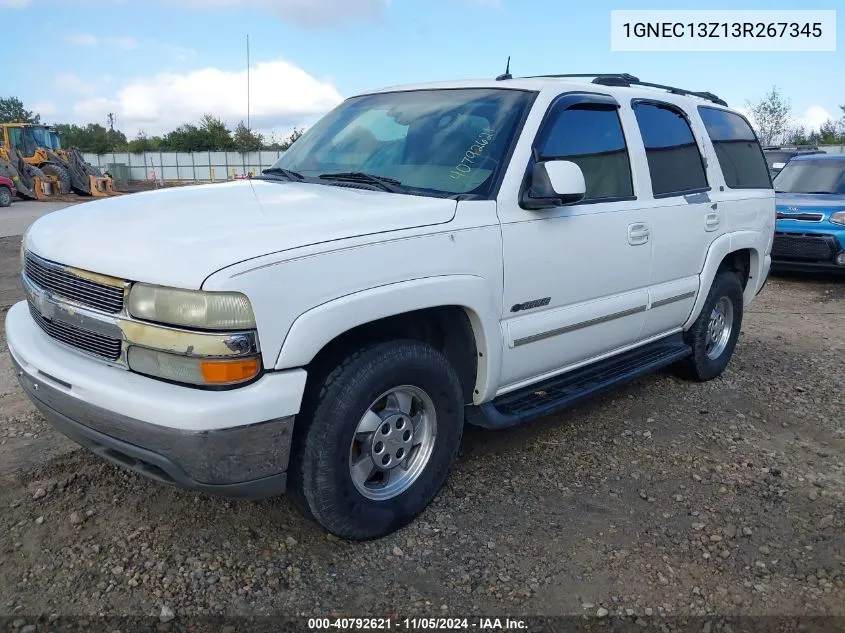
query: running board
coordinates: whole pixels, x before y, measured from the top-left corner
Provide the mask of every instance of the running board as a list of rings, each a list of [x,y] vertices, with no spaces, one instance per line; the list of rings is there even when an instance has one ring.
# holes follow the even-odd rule
[[[487,403],[467,409],[467,421],[473,425],[496,429],[508,427],[555,412],[577,401],[609,388],[629,381],[673,363],[691,354],[691,348],[683,342],[683,334],[679,333],[655,342],[529,386],[513,392],[502,395]]]

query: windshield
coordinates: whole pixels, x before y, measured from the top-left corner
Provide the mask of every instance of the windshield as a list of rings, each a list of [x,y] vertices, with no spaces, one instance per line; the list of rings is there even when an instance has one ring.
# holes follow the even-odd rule
[[[49,148],[51,147],[51,142],[49,132],[46,128],[36,127],[30,128],[32,135],[35,142],[38,147]]]
[[[33,129],[29,127],[14,127],[9,129],[11,144],[25,157],[32,157],[38,146],[33,134]]]
[[[274,168],[291,170],[309,178],[353,172],[360,172],[397,181],[412,194],[447,196],[469,193],[483,198],[489,195],[523,114],[533,99],[535,93],[502,89],[446,89],[385,93],[351,98],[323,118],[294,143],[274,164]]]
[[[774,180],[775,191],[786,193],[812,193],[845,194],[845,160],[798,160],[789,162]]]

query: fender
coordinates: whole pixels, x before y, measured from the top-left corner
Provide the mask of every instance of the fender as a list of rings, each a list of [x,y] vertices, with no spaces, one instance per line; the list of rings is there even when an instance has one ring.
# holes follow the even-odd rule
[[[713,242],[709,248],[705,262],[699,277],[699,289],[693,309],[683,327],[685,331],[693,324],[700,314],[719,267],[726,256],[737,250],[751,249],[749,278],[744,295],[744,302],[746,306],[755,295],[757,283],[757,278],[760,273],[760,267],[759,246],[760,234],[750,231],[740,231],[722,235]]]
[[[484,278],[472,275],[447,275],[416,279],[372,288],[341,297],[320,305],[302,314],[294,321],[285,338],[275,366],[277,370],[307,365],[324,346],[341,334],[358,326],[384,318],[416,310],[451,305],[463,307],[467,313],[474,333],[479,354],[477,377],[473,400],[477,404],[495,395],[501,366],[502,342],[498,316],[500,312],[489,283]]]

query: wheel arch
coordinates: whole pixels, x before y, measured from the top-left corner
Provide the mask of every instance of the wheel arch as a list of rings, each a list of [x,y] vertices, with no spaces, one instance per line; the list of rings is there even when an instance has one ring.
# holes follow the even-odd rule
[[[443,352],[458,374],[466,403],[481,402],[494,392],[501,361],[501,338],[494,299],[488,281],[470,274],[420,279],[375,288],[338,298],[309,310],[296,318],[285,338],[274,368],[308,367],[309,375],[322,373],[340,357],[366,344],[399,338],[410,338],[426,342]]]
[[[758,286],[762,281],[758,279],[763,270],[760,243],[760,234],[753,232],[737,232],[723,235],[712,243],[699,278],[699,292],[692,310],[683,327],[684,331],[690,327],[700,314],[716,275],[723,270],[732,270],[738,274],[743,287],[744,302],[747,306],[756,294]]]

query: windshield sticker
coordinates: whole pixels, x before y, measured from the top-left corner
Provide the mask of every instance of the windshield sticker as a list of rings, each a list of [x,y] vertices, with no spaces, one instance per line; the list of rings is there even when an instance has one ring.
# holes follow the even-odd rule
[[[450,173],[450,178],[455,179],[464,178],[472,171],[475,161],[483,156],[488,147],[489,143],[493,140],[495,133],[493,129],[489,128],[485,128],[479,134],[477,138],[466,152],[457,166]]]

